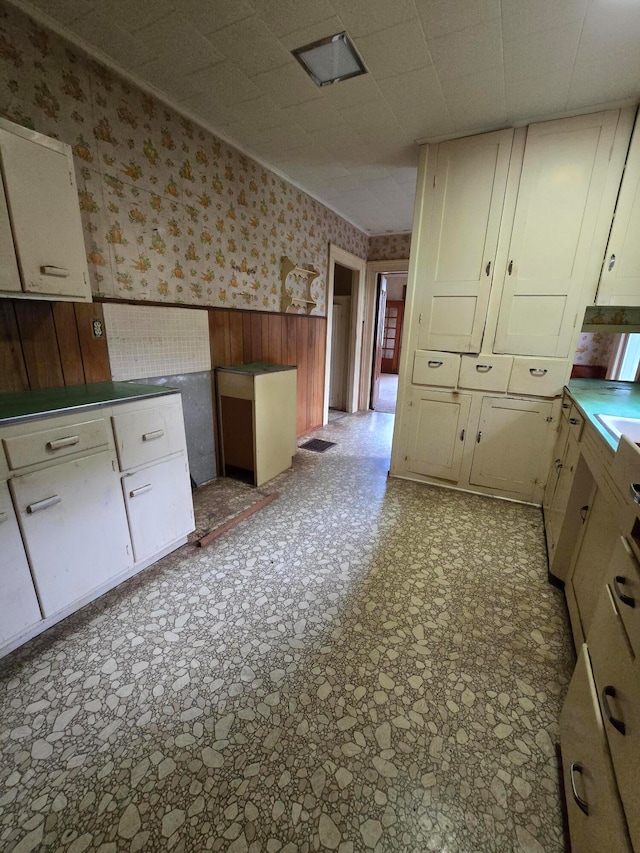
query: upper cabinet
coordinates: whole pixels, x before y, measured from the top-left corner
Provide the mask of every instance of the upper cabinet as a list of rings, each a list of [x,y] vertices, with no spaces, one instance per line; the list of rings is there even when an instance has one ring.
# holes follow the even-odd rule
[[[435,159],[424,175],[422,192],[432,198],[425,226],[426,238],[419,248],[422,258],[419,276],[423,297],[418,342],[418,349],[479,353],[494,270],[499,230],[510,159],[513,131],[507,130],[443,143],[438,146]]]
[[[9,122],[0,118],[0,161],[2,176],[0,191],[0,267],[3,277],[0,286],[0,296],[91,302],[91,293],[71,149],[65,144]]]
[[[591,251],[609,173],[610,159],[620,115],[619,111],[609,111],[532,125],[528,129],[506,266],[494,348],[494,352],[561,357],[568,357],[584,287],[598,276]],[[613,177],[617,185],[620,176]]]
[[[636,306],[640,304],[640,121],[638,119],[632,138],[603,266],[596,301],[598,305],[623,305]]]

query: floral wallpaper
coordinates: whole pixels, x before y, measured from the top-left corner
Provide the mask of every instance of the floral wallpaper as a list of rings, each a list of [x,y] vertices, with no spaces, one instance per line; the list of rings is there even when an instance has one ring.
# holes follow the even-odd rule
[[[371,261],[378,260],[390,260],[405,259],[409,258],[411,234],[393,234],[389,235],[374,236],[369,238],[369,243],[367,259]]]
[[[587,365],[607,367],[617,338],[615,334],[601,333],[583,333],[580,334],[573,363]]]
[[[639,327],[633,331],[640,331],[640,307],[633,306],[629,307],[605,306],[588,306],[585,313],[583,327],[612,326],[616,326],[625,327],[632,326]],[[622,327],[619,331],[626,331]]]
[[[107,297],[272,311],[281,310],[280,262],[286,254],[299,265],[319,270],[310,294],[317,303],[313,313],[324,314],[329,241],[364,259],[369,249],[368,236],[315,200],[141,90],[106,69],[13,7],[0,3],[0,115],[72,145],[93,293]]]

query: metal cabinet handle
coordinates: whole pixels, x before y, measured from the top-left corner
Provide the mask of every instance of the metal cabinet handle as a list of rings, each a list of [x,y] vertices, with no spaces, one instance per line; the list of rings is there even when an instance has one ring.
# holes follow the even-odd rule
[[[529,370],[530,374],[534,377],[541,377],[547,374],[548,370],[547,369],[539,368],[530,368]]]
[[[58,494],[34,503],[27,506],[27,513],[32,514],[49,508],[60,503],[62,499]]]
[[[482,373],[487,373],[492,369],[492,365],[483,364],[480,364],[476,365],[476,371]]]
[[[147,484],[145,485],[134,489],[129,492],[130,497],[133,498],[144,493],[148,492],[152,490],[152,484]]]
[[[634,502],[640,504],[640,483],[630,483],[630,492]]]
[[[489,261],[486,266],[485,270],[486,276],[489,276],[490,275],[491,265],[491,261]]]
[[[460,434],[460,440],[463,441],[464,441],[465,435],[465,429],[462,429],[461,433]]]
[[[626,584],[627,580],[624,576],[616,575],[614,579],[614,588],[616,595],[620,601],[631,608],[635,608],[635,598],[623,592],[620,587]]]
[[[478,444],[480,443],[482,436],[482,431],[478,431],[476,440]]]
[[[606,717],[613,727],[624,736],[626,733],[626,726],[623,720],[616,718],[610,708],[609,699],[616,699],[616,690],[613,686],[609,685],[602,690],[602,702]]]
[[[70,273],[68,269],[51,265],[41,265],[40,268],[40,274],[45,275],[64,278],[69,277]]]
[[[571,406],[571,404],[562,402],[562,408],[565,409],[569,409]]]
[[[508,267],[508,274],[510,275],[512,274],[513,266],[513,260],[510,260]]]
[[[610,257],[608,267],[608,271],[612,271],[614,267],[616,260],[616,256],[617,255],[613,254]]]
[[[568,419],[570,424],[574,426],[579,425],[581,424],[581,420],[573,417]]]
[[[142,435],[142,440],[146,442],[147,441],[151,441],[160,438],[164,436],[164,429],[159,429]]]
[[[77,436],[70,436],[50,441],[46,443],[46,450],[53,451],[78,444],[81,437]]]
[[[561,459],[559,458],[555,460],[554,465],[556,469],[558,472],[564,467]]]
[[[432,368],[436,368],[442,366],[444,362],[440,361],[434,360],[429,360],[428,362],[428,366]]]
[[[586,520],[587,514],[589,510],[589,506],[588,505],[584,505],[584,506],[580,508],[580,514],[583,524]]]
[[[575,782],[575,777],[576,773],[582,774],[584,773],[584,769],[583,765],[577,762],[573,762],[570,767],[570,773],[571,789],[574,800],[583,813],[588,816],[589,812],[589,807],[587,801],[577,793],[577,790]]]

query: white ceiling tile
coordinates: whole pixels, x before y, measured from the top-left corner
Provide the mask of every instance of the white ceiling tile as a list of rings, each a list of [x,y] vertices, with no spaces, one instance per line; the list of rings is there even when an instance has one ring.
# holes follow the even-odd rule
[[[637,102],[640,89],[640,52],[636,49],[632,51],[608,55],[598,62],[577,64],[574,68],[567,99],[567,109],[573,110],[604,105],[611,102],[632,99]]]
[[[378,80],[431,64],[432,60],[417,17],[412,20],[353,40],[367,67]]]
[[[252,82],[276,103],[282,107],[290,106],[294,104],[314,101],[321,98],[321,91],[296,60],[292,59],[287,64],[275,69],[258,74],[251,77]]]
[[[496,126],[506,122],[506,108],[503,69],[499,66],[479,74],[474,74],[467,77],[442,81],[444,96],[456,130],[463,132],[468,128],[478,130]]]
[[[173,13],[176,3],[172,0],[138,0],[134,3],[121,0],[98,0],[96,7],[115,24],[132,32],[136,32]]]
[[[372,74],[368,74],[344,80],[323,88],[323,97],[338,111],[354,105],[361,105],[367,103],[379,103],[380,91]]]
[[[334,16],[334,7],[329,0],[252,0],[255,10],[273,33],[280,37],[309,25],[318,23]]]
[[[249,76],[273,69],[285,64],[291,59],[290,54],[270,31],[264,22],[256,17],[252,17],[235,23],[213,33],[209,37],[213,44],[228,58],[237,65]]]
[[[508,121],[516,123],[521,123],[528,120],[537,120],[545,116],[559,115],[566,111],[566,104],[571,78],[571,69],[558,72],[545,73],[541,66],[541,73],[538,77],[515,80],[507,78],[505,88]]]
[[[181,102],[200,94],[205,90],[198,80],[191,75],[183,76],[171,71],[164,59],[156,59],[142,67],[146,79],[154,86],[171,98]]]
[[[532,33],[526,36],[504,42],[505,78],[509,81],[516,81],[529,78],[539,78],[544,74],[571,69],[575,61],[580,35],[580,25],[573,25],[548,29]]]
[[[97,0],[32,0],[32,5],[36,8],[38,8],[45,12],[55,20],[64,25],[69,25],[81,17],[95,10],[97,4]]]
[[[282,112],[287,121],[297,122],[310,131],[317,129],[343,125],[344,120],[340,112],[329,103],[325,92],[320,100],[309,101],[283,108]]]
[[[495,18],[499,18],[501,13],[501,0],[458,0],[454,2],[450,0],[415,0],[418,13],[422,22],[427,40],[447,35],[456,31],[485,23]]]
[[[156,58],[154,51],[129,33],[113,24],[109,18],[97,12],[92,12],[73,22],[73,32],[127,70],[137,69],[142,65]]]
[[[640,3],[629,0],[591,0],[588,7],[580,41],[578,62],[582,62],[606,60],[609,53],[640,51]]]
[[[188,21],[196,27],[200,33],[206,36],[231,24],[252,16],[254,12],[252,5],[248,0],[216,0],[212,2],[208,0],[173,0],[176,6]]]
[[[226,105],[234,105],[260,97],[262,93],[260,88],[254,83],[236,66],[226,60],[196,71],[189,75],[200,90],[208,92],[212,98],[216,98]]]
[[[337,13],[343,21],[351,37],[357,37],[369,34],[387,28],[396,24],[406,23],[415,17],[416,12],[413,0],[369,0],[333,0],[333,5]]]
[[[505,39],[515,39],[541,30],[582,23],[589,0],[510,0],[502,5],[502,11],[503,31]]]
[[[283,46],[289,51],[302,47],[328,37],[335,35],[344,31],[345,26],[341,19],[335,15],[321,21],[305,26],[280,36],[280,40]]]
[[[466,76],[480,74],[502,63],[502,32],[499,18],[457,31],[449,35],[428,41],[429,49],[440,81]]]
[[[379,81],[380,90],[397,117],[400,125],[409,135],[411,139],[423,138],[429,133],[436,136],[453,131],[453,126],[434,65],[400,75]]]
[[[217,49],[189,23],[176,13],[174,13],[147,26],[136,34],[136,41],[153,53],[154,61],[159,59],[165,62],[168,70],[185,75],[198,69],[207,67],[224,59],[224,55]],[[140,65],[141,73],[144,73],[144,66]],[[186,43],[188,50],[183,49]]]

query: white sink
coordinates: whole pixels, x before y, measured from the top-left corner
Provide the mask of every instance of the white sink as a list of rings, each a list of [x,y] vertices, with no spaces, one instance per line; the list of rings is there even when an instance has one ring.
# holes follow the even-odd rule
[[[640,443],[640,419],[603,414],[596,414],[595,417],[617,440],[624,434],[634,443]]]

